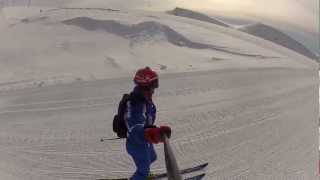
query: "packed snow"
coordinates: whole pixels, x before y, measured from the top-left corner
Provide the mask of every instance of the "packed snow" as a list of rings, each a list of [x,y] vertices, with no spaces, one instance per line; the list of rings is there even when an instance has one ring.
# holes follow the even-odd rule
[[[122,95],[133,88],[132,75],[139,67],[150,66],[160,73],[160,86],[155,95],[155,102],[158,107],[158,124],[169,124],[173,130],[171,143],[180,167],[187,167],[209,161],[205,180],[236,179],[264,180],[279,179],[301,179],[316,180],[318,171],[318,64],[306,57],[270,42],[232,29],[202,21],[157,12],[133,11],[105,8],[37,8],[7,7],[3,9],[0,22],[1,30],[0,58],[0,120],[0,179],[14,180],[87,179],[127,176],[134,172],[134,164],[125,151],[124,140],[119,140],[99,142],[101,137],[114,138],[111,126],[112,120],[118,102]],[[156,147],[158,154],[158,160],[152,167],[153,172],[165,171],[165,166],[162,147],[159,143]]]

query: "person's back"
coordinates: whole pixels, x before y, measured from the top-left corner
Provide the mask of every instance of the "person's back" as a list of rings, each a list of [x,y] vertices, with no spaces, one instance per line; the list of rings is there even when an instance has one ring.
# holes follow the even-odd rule
[[[158,75],[153,71],[147,67],[146,68],[138,70],[134,78],[134,81],[136,85],[134,89],[130,94],[130,99],[127,103],[127,110],[125,114],[125,119],[128,130],[126,145],[127,151],[134,161],[137,169],[133,176],[132,175],[132,180],[146,180],[150,170],[150,166],[157,158],[154,148],[152,143],[157,143],[162,142],[162,134],[165,134],[170,137],[171,133],[171,129],[167,126],[163,126],[158,128],[154,125],[156,117],[156,107],[152,101],[152,97],[155,88],[158,88]]]

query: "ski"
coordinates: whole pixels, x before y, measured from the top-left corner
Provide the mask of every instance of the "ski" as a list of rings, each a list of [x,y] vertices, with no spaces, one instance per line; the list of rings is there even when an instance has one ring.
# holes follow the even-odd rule
[[[206,174],[204,173],[202,173],[202,174],[194,176],[184,179],[185,180],[202,180]]]
[[[204,163],[193,167],[180,170],[180,173],[181,175],[194,172],[197,171],[199,171],[207,167],[208,165],[208,163]],[[162,174],[157,174],[154,176],[152,177],[156,179],[160,179],[166,177],[167,177],[167,173],[160,173]]]
[[[180,173],[181,175],[190,173],[203,170],[205,168],[208,166],[208,163],[204,163],[193,167],[180,170]],[[167,177],[167,173],[165,172],[166,173],[161,173],[152,175],[152,177],[150,177],[150,179],[155,180],[161,179]],[[129,178],[102,178],[100,179],[96,179],[99,180],[129,180]],[[199,178],[198,176],[203,175],[200,179],[185,179],[188,180],[200,180],[203,176],[205,175],[201,174],[197,176],[195,176],[193,177],[197,177]]]
[[[202,180],[203,177],[204,179],[205,173],[202,173],[202,174],[194,176],[187,178],[183,179],[186,180]],[[128,178],[121,178],[119,179],[97,179],[100,180],[131,180]]]

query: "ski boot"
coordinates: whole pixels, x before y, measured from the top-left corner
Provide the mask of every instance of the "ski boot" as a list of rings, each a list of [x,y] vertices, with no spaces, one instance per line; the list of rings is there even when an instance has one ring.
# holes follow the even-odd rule
[[[154,178],[156,174],[152,172],[150,172],[147,178],[147,180],[154,180]]]

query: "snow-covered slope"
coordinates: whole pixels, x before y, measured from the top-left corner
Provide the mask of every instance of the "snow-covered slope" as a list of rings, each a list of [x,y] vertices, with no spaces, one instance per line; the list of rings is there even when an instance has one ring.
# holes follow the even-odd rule
[[[180,167],[187,167],[204,162],[209,162],[206,179],[210,180],[225,179],[247,179],[251,180],[278,179],[297,179],[316,180],[318,149],[317,127],[318,109],[318,72],[317,63],[292,51],[264,40],[230,28],[226,28],[198,20],[160,13],[104,8],[28,8],[17,7],[4,9],[4,28],[0,30],[0,127],[0,179],[13,180],[66,180],[93,179],[105,177],[117,177],[131,174],[135,166],[127,154],[123,140],[99,142],[100,137],[114,137],[111,124],[119,99],[133,87],[132,75],[137,69],[149,65],[160,73],[160,87],[156,92],[154,100],[158,106],[157,124],[169,124],[173,130],[171,142]],[[165,164],[161,145],[156,145],[159,160],[152,166],[152,171],[164,171]]]
[[[254,24],[248,25],[238,28],[238,29],[245,32],[256,36],[273,42],[288,48],[304,55],[308,57],[316,60],[317,58],[315,54],[313,53],[300,43],[284,33],[270,26],[261,23],[258,23]]]
[[[139,67],[147,65],[160,70],[164,73],[172,72],[195,71],[214,69],[237,66],[237,67],[274,66],[300,66],[309,62],[303,62],[302,58],[289,58],[291,52],[266,50],[265,46],[272,47],[272,44],[237,32],[231,29],[225,30],[213,25],[195,20],[155,13],[119,11],[111,9],[95,8],[26,8],[4,8],[4,13],[10,32],[1,34],[1,39],[7,44],[1,44],[0,52],[1,74],[0,81],[6,84],[10,83],[15,88],[30,86],[42,86],[47,84],[62,83],[70,81],[109,78],[129,75]]]
[[[316,73],[309,69],[291,68],[278,68],[274,67],[241,69],[234,66],[233,69],[222,69],[218,71],[212,71],[181,73],[160,75],[160,87],[156,92],[154,100],[158,106],[158,113],[157,124],[169,124],[173,130],[171,142],[179,164],[181,168],[190,166],[204,162],[209,162],[205,179],[210,180],[221,179],[247,179],[251,180],[278,179],[299,179],[316,180],[318,151],[317,104],[317,82]],[[132,78],[128,77],[86,82],[79,82],[68,85],[61,85],[1,93],[0,119],[1,123],[0,130],[0,178],[10,180],[63,180],[94,179],[106,177],[112,177],[129,176],[135,169],[132,161],[125,151],[125,144],[123,140],[99,142],[100,137],[110,138],[114,136],[112,129],[112,117],[116,110],[116,106],[122,94],[132,88]],[[157,144],[158,160],[152,167],[153,172],[164,171],[163,147]]]
[[[185,17],[198,20],[207,22],[211,23],[225,27],[229,27],[230,26],[221,21],[198,12],[178,7],[173,10],[169,11],[166,12],[169,14],[171,14],[177,16]]]
[[[177,16],[185,17],[202,21],[226,27],[235,28],[239,30],[250,34],[270,41],[297,52],[310,58],[315,60],[318,59],[315,54],[308,49],[303,45],[286,34],[270,26],[261,23],[249,24],[251,25],[237,26],[229,25],[226,23],[208,16],[202,13],[197,12],[186,9],[180,8],[175,8],[174,10],[170,11],[168,11],[168,14],[171,14]]]

